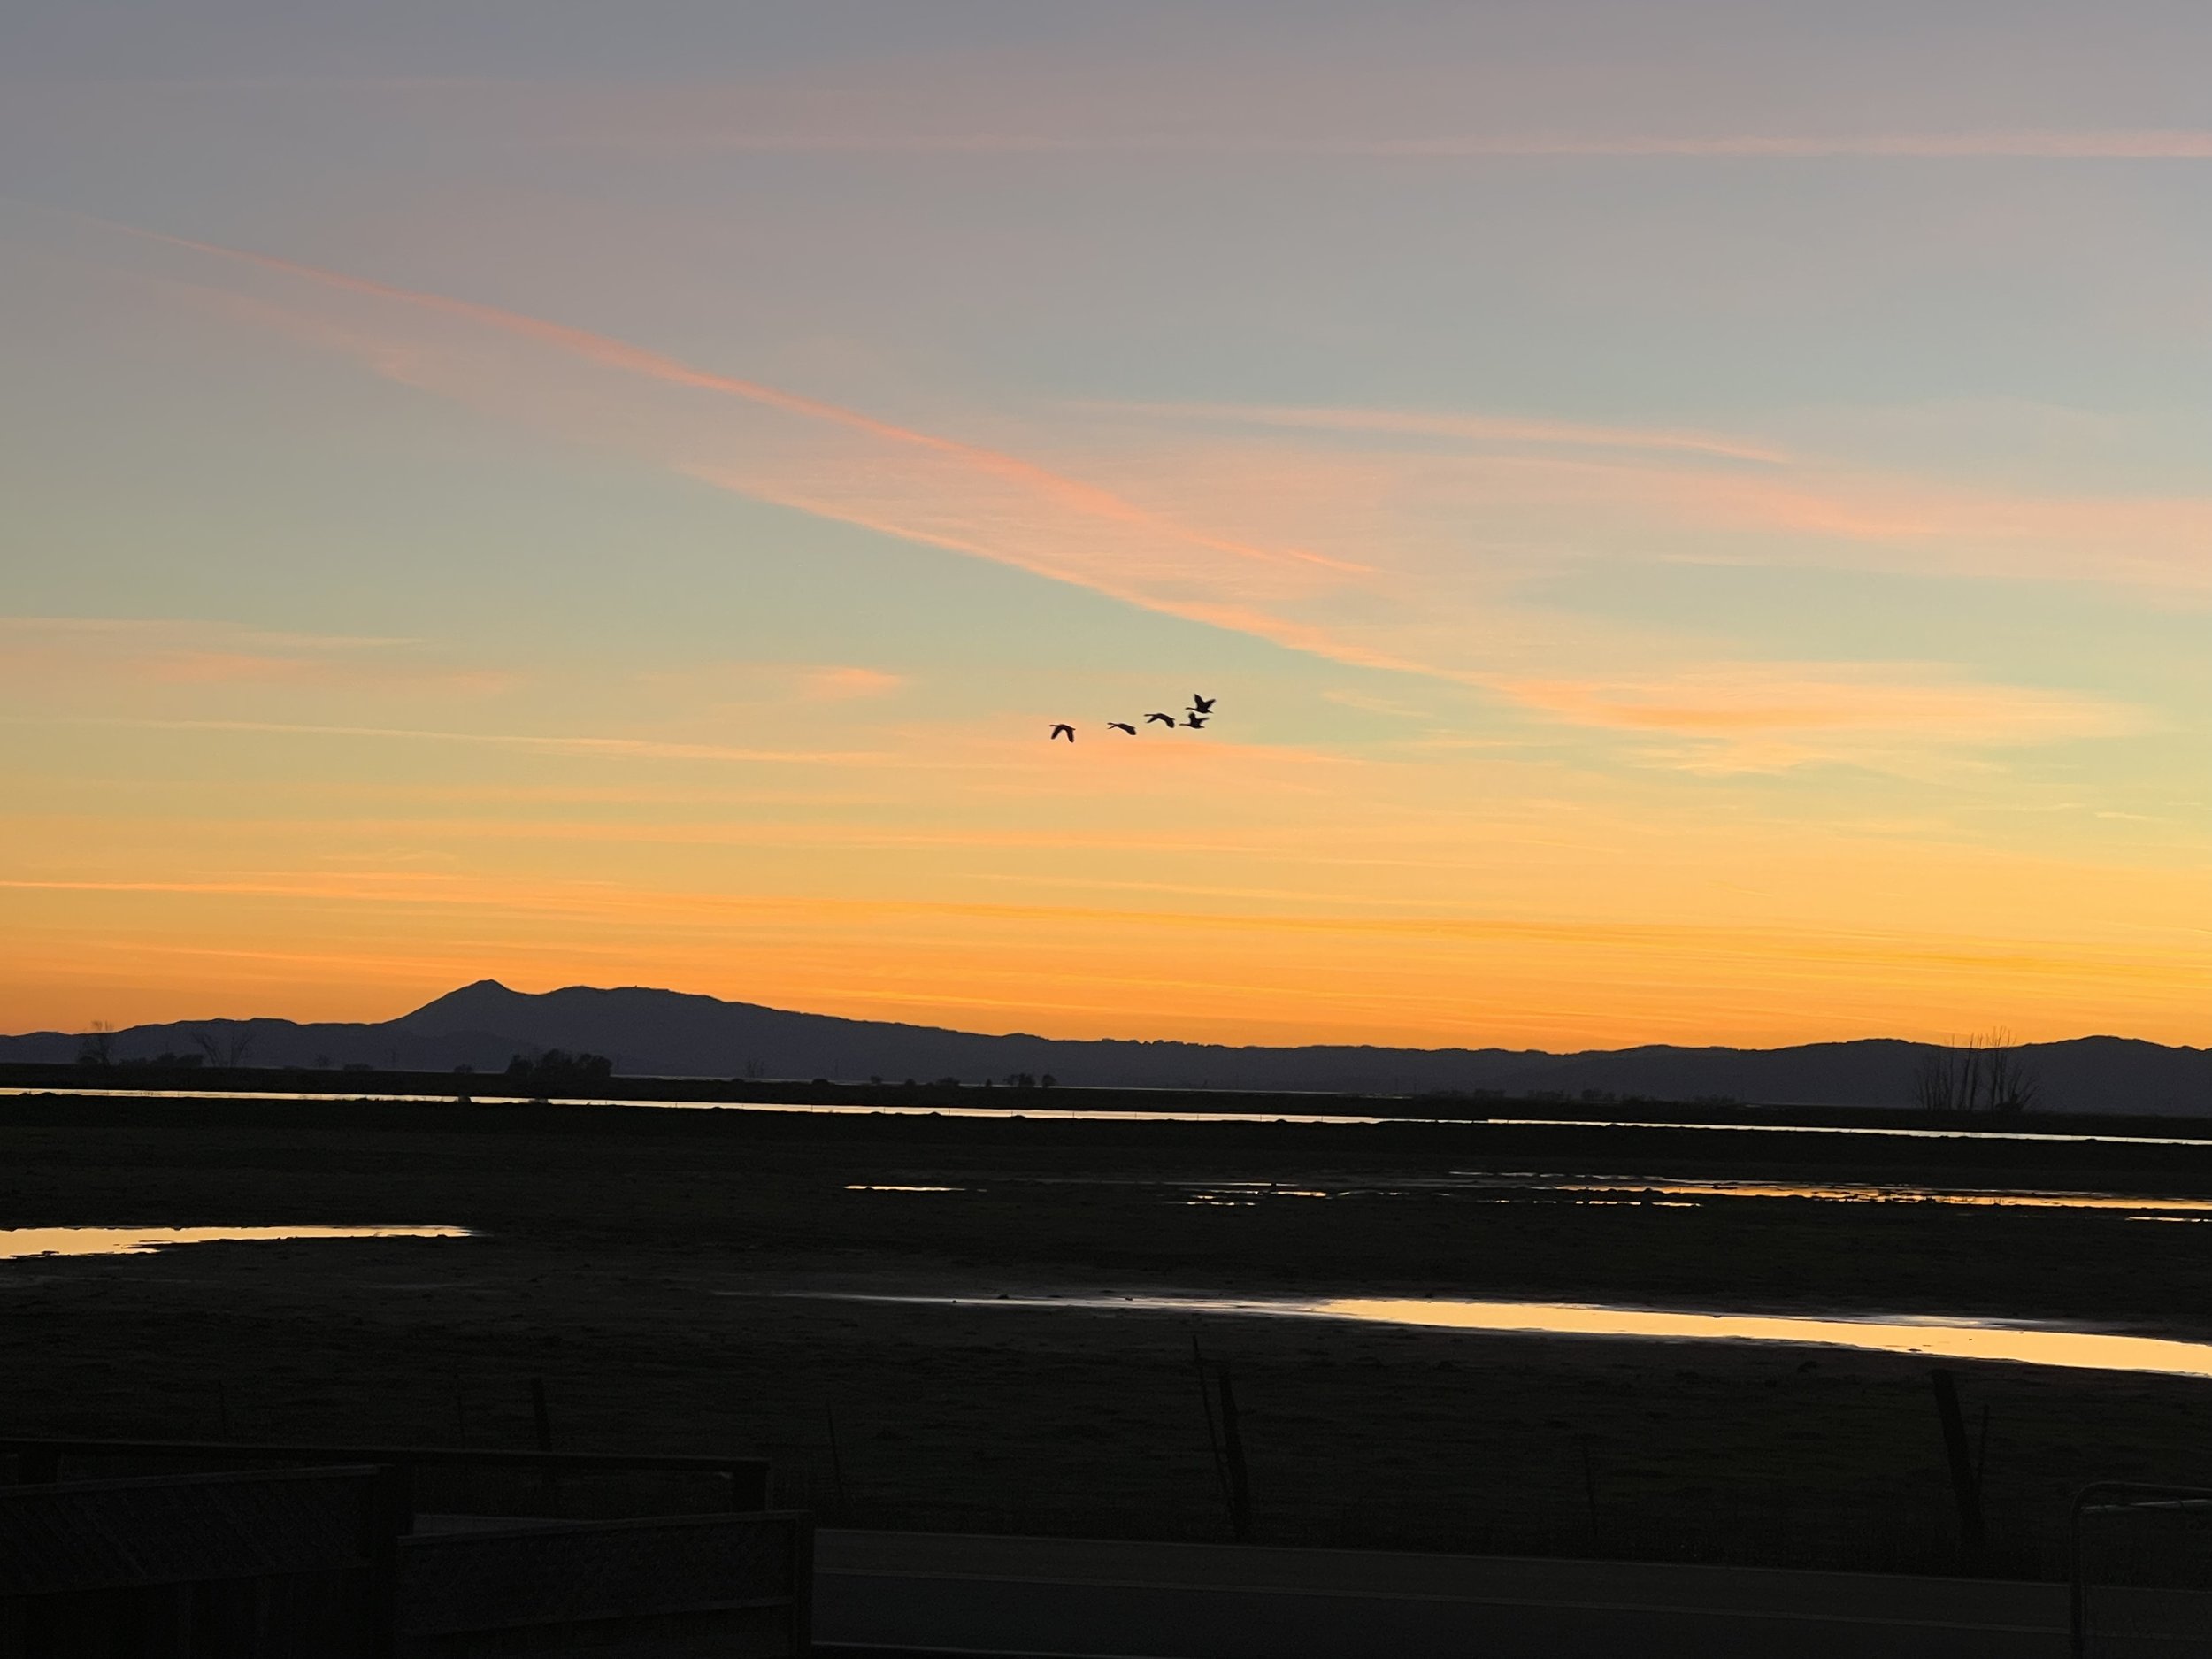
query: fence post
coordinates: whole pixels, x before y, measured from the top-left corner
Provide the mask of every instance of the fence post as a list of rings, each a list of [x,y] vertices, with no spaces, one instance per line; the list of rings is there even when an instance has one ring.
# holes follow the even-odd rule
[[[837,1508],[838,1523],[841,1525],[850,1525],[850,1515],[840,1444],[833,1408],[825,1402],[826,1421]]]
[[[1589,1438],[1586,1435],[1578,1437],[1578,1442],[1579,1450],[1592,1546],[1595,1550],[1600,1531],[1599,1508]]]
[[[1225,1366],[1218,1372],[1218,1392],[1223,1436],[1225,1446],[1233,1534],[1236,1542],[1250,1542],[1251,1519],[1248,1474],[1237,1409],[1229,1371]]]
[[[1962,1563],[1971,1571],[1982,1569],[1985,1554],[1985,1537],[1980,1491],[1953,1373],[1948,1369],[1936,1368],[1930,1372],[1945,1444],[1949,1473],[1959,1518]]]
[[[552,1452],[553,1443],[545,1381],[541,1376],[532,1378],[531,1388],[537,1448],[541,1452]]]
[[[800,1517],[785,1522],[791,1529],[791,1632],[794,1655],[805,1655],[813,1652],[814,1529],[810,1517]]]
[[[540,1376],[532,1378],[531,1387],[537,1448],[542,1454],[550,1454],[554,1448],[545,1379]],[[557,1516],[562,1512],[558,1479],[549,1459],[541,1478],[541,1494],[549,1514]]]
[[[2084,1553],[2084,1514],[2095,1486],[2090,1486],[2078,1493],[2070,1507],[2069,1523],[2070,1630],[2071,1659],[2088,1659],[2088,1590],[2085,1575]]]
[[[1194,1364],[1207,1433],[1208,1443],[1217,1489],[1229,1516],[1233,1532],[1235,1512],[1226,1469],[1216,1427],[1213,1405],[1207,1386],[1206,1363],[1194,1332],[1191,1337]]]
[[[762,1459],[733,1459],[723,1471],[728,1484],[728,1509],[738,1512],[765,1511],[772,1507],[769,1465]]]
[[[402,1537],[413,1530],[412,1470],[409,1465],[380,1465],[375,1471],[371,1497],[371,1535],[372,1586],[370,1596],[371,1652],[381,1659],[390,1659],[397,1651],[399,1639],[400,1559]]]

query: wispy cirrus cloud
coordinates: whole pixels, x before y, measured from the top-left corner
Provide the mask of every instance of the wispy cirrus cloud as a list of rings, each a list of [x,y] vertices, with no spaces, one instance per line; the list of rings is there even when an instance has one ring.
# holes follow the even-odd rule
[[[1216,781],[1233,777],[1241,789],[1321,794],[1340,787],[1308,774],[1365,764],[1341,754],[1295,747],[1216,742],[1199,747],[1170,744],[1147,751],[1098,744],[1086,746],[1087,764],[1073,768],[1059,762],[1062,749],[1042,751],[1038,730],[953,733],[935,729],[920,743],[912,731],[896,733],[894,745],[872,748],[779,748],[614,733],[494,732],[270,719],[103,716],[0,717],[0,723],[307,740],[412,744],[595,759],[723,766],[810,769],[859,777],[879,774],[960,774],[985,789],[1003,785],[1030,797],[1055,794],[1082,800],[1105,792],[1125,800],[1133,790],[1172,794],[1197,774]]]
[[[2114,730],[2108,705],[2062,695],[1937,680],[1917,664],[1861,664],[1847,673],[1698,663],[1678,641],[1540,611],[1514,600],[1515,584],[1578,549],[1609,543],[1637,557],[1754,557],[1744,538],[1765,536],[1840,545],[2040,575],[2085,575],[2188,586],[2212,577],[2193,527],[2212,522],[2212,503],[2039,503],[1824,472],[1774,445],[1688,429],[1641,429],[1452,412],[1233,404],[1095,406],[1094,427],[1032,433],[1041,459],[1000,445],[918,429],[573,326],[482,303],[185,239],[131,231],[132,243],[187,265],[175,279],[204,289],[211,276],[236,314],[351,357],[380,375],[572,441],[612,449],[716,488],[1071,583],[1122,601],[1351,664],[1423,674],[1479,688],[1544,717],[1641,738],[1660,730],[1739,754],[1755,729],[1766,756],[1846,759],[1866,748],[1835,734],[1880,732],[1907,749],[2052,741]],[[1690,697],[1609,692],[1611,681],[1539,667],[1600,656],[1640,665],[1625,684],[1692,687]],[[879,687],[846,675],[815,686],[818,695],[857,695]],[[2116,557],[2093,533],[2116,523],[2133,544]],[[1194,435],[1192,426],[1232,426],[1217,442]]]
[[[1973,682],[1940,665],[1724,663],[1671,674],[1645,676],[1514,678],[1498,686],[1521,703],[1566,722],[1676,741],[1664,757],[1690,769],[1709,771],[1775,770],[1814,760],[1839,760],[1882,766],[1924,747],[1925,733],[1938,732],[1948,746],[1996,749],[2124,734],[2142,728],[2141,711],[2077,694]]]
[[[1291,539],[1251,541],[999,448],[919,430],[539,318],[254,253],[121,227],[106,227],[200,263],[195,271],[163,273],[235,318],[350,357],[380,375],[570,440],[627,453],[704,484],[919,543],[1022,568],[1156,611],[1252,632],[1300,650],[1325,644],[1326,635],[1295,614],[1301,603],[1367,580],[1374,572],[1356,558],[1316,551]],[[1342,642],[1351,659],[1401,666],[1388,651]],[[246,280],[209,288],[210,265]]]
[[[2130,118],[2141,105],[2117,96],[2098,109],[2039,97],[2025,84],[1996,97],[1960,96],[1986,61],[1930,57],[1901,76],[1893,56],[1859,65],[1870,86],[1824,79],[1776,96],[1798,65],[1749,87],[1702,62],[1652,60],[1632,81],[1575,49],[1528,58],[1513,49],[1470,51],[1464,39],[1376,56],[1361,50],[1320,58],[1286,42],[1258,48],[1241,37],[1233,50],[1179,38],[1176,51],[1141,58],[957,49],[933,57],[925,73],[898,58],[773,73],[752,81],[651,85],[511,82],[470,89],[467,104],[544,145],[626,152],[648,158],[716,154],[1375,159],[1379,161],[1680,159],[1685,161],[1795,160],[2197,161],[2212,158],[2212,128],[2200,124],[2145,125]]]
[[[1672,428],[1641,429],[1413,410],[1120,403],[1086,406],[1101,426],[1080,439],[1101,464],[1171,504],[1210,501],[1257,536],[1294,521],[1322,548],[1376,534],[1388,538],[1390,575],[1417,570],[1432,588],[1453,567],[1536,572],[1594,558],[1831,566],[1843,569],[2080,582],[2200,599],[2212,593],[2212,495],[2056,493],[1857,465],[1755,439]]]
[[[895,691],[905,683],[904,676],[860,665],[829,665],[809,668],[800,675],[800,683],[803,695],[816,699],[838,700],[879,696]]]
[[[519,676],[509,670],[455,665],[418,640],[266,630],[199,618],[0,618],[0,679],[49,687],[90,682],[111,687],[133,685],[178,688],[265,686],[466,694],[503,691],[518,683]]]
[[[1944,132],[1619,134],[1433,132],[1312,134],[1190,130],[1058,132],[1010,129],[956,130],[733,127],[607,134],[597,142],[609,147],[658,153],[688,150],[755,154],[1021,155],[1091,155],[1338,157],[1386,160],[1670,158],[1727,160],[1919,159],[2116,161],[2193,161],[2212,159],[2212,129],[2024,129]]]
[[[2200,161],[2212,158],[2212,126],[2141,123],[2140,111],[2177,105],[2124,77],[2096,89],[2052,70],[2064,58],[2029,44],[2039,30],[2020,29],[2004,45],[2029,50],[2006,71],[1985,41],[1939,27],[1909,48],[1885,29],[1823,39],[1817,73],[1795,51],[1749,76],[1732,56],[1703,50],[1694,27],[1648,45],[1632,76],[1589,42],[1611,32],[1586,23],[1536,49],[1502,19],[1488,48],[1474,43],[1489,27],[1402,19],[1363,32],[1360,50],[1316,51],[1310,39],[1225,40],[1179,26],[1171,51],[1077,50],[947,36],[925,55],[871,51],[728,78],[291,73],[78,78],[19,88],[41,116],[157,105],[169,119],[199,107],[377,111],[468,140],[495,134],[507,146],[629,152],[649,158],[720,153],[919,156],[1075,156],[1551,159]],[[2185,28],[2162,53],[2184,63],[2202,41]],[[2163,66],[2150,60],[2134,73],[2155,83]]]
[[[1779,465],[1790,458],[1780,449],[1721,434],[1689,430],[1613,426],[1509,416],[1398,409],[1238,403],[1094,403],[1082,407],[1102,411],[1198,424],[1463,441],[1471,444],[1560,448],[1572,450],[1672,451]]]
[[[1547,156],[1818,158],[1840,157],[2168,160],[2212,159],[2212,128],[2124,129],[2086,128],[1946,132],[1933,131],[1820,134],[1774,133],[1567,138],[1407,140],[1404,153]]]
[[[882,697],[899,690],[908,682],[903,675],[860,664],[730,661],[647,672],[640,677],[649,688],[672,694],[688,702],[726,705],[787,703],[836,703]]]
[[[241,263],[366,299],[426,312],[542,346],[568,357],[680,389],[716,394],[886,447],[887,452],[949,464],[974,478],[989,478],[1077,515],[1141,533],[1165,534],[1190,548],[1264,565],[1310,565],[1353,573],[1361,568],[1294,547],[1261,547],[1168,521],[1108,489],[1059,473],[1010,453],[887,421],[849,408],[695,365],[618,339],[490,305],[397,286],[264,254],[127,227],[111,227],[122,233],[222,260]],[[406,355],[403,347],[380,365],[395,378],[406,378],[409,367],[434,368]]]
[[[273,720],[89,717],[78,719],[75,724],[162,731],[395,741],[611,757],[721,763],[872,767],[927,765],[936,763],[887,752],[864,750],[787,750],[611,734],[493,733]]]

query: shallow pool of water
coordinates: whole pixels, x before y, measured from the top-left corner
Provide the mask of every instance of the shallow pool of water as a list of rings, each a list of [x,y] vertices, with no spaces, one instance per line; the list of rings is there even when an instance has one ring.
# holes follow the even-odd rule
[[[1174,1295],[982,1297],[872,1295],[840,1298],[954,1307],[1210,1315],[1330,1321],[1491,1334],[1763,1344],[1841,1348],[1945,1359],[1994,1361],[2063,1368],[2212,1379],[2212,1343],[2062,1328],[2026,1322],[1918,1317],[1849,1317],[1753,1315],[1544,1302],[1424,1298],[1248,1299]]]
[[[1486,1204],[1617,1206],[1684,1209],[1731,1199],[1798,1200],[1852,1204],[1890,1204],[2117,1212],[2131,1219],[2212,1219],[2212,1200],[2078,1191],[1952,1188],[1897,1183],[1786,1182],[1514,1171],[1468,1172],[1379,1183],[1288,1185],[1256,1181],[1173,1184],[1186,1204],[1202,1207],[1249,1207],[1279,1198],[1357,1201],[1444,1199]]]
[[[2120,1210],[2131,1212],[2212,1215],[2212,1200],[2147,1197],[2082,1192],[1932,1188],[1905,1185],[1828,1183],[1773,1183],[1746,1181],[1639,1181],[1609,1179],[1560,1186],[1561,1191],[1585,1194],[1647,1194],[1664,1198],[1779,1198],[1847,1203],[1922,1204],[1963,1207]]]
[[[89,1226],[0,1229],[0,1260],[48,1256],[146,1254],[174,1246],[204,1242],[384,1238],[459,1238],[472,1236],[467,1229],[448,1226],[383,1225],[378,1226],[330,1226],[293,1225],[185,1228]]]

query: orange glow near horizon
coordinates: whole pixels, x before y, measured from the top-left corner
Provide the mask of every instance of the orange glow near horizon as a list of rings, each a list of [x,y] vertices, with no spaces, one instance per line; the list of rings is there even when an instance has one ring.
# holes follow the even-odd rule
[[[810,1011],[996,1032],[1231,1042],[1591,1048],[1653,1041],[1757,1046],[1874,1035],[1939,1038],[2001,1024],[2029,1041],[2112,1031],[2181,1043],[2199,1037],[2212,955],[2181,916],[2212,911],[2212,875],[2089,864],[1902,833],[1716,826],[1604,798],[1545,802],[1427,766],[1321,765],[1352,787],[1317,792],[1299,757],[1222,748],[1197,771],[1132,776],[1132,749],[1040,752],[987,740],[940,748],[954,770],[914,780],[896,822],[856,826],[838,810],[788,804],[771,816],[690,757],[603,756],[599,782],[518,781],[566,763],[530,753],[509,763],[517,782],[434,792],[409,811],[355,812],[353,791],[276,776],[214,803],[196,785],[119,818],[88,813],[0,817],[7,868],[43,872],[0,879],[0,913],[12,947],[0,975],[0,1020],[14,1030],[250,1014],[310,1019],[382,1020],[480,977],[529,990],[637,983]],[[840,767],[809,789],[869,787]],[[2044,898],[2032,919],[2017,913],[2024,891]],[[274,740],[233,733],[242,754]]]
[[[24,171],[0,200],[7,584],[0,618],[0,1030],[238,1016],[385,1020],[463,984],[652,986],[819,1013],[1076,1038],[1565,1048],[1963,1036],[2212,1038],[2212,797],[2206,793],[2212,432],[2192,358],[2205,252],[2192,241],[2205,135],[2139,128],[2156,87],[2068,88],[2076,130],[1932,37],[1830,66],[1774,119],[1802,53],[1622,81],[1575,24],[1546,45],[1471,12],[1435,39],[1318,14],[1270,49],[1161,62],[1141,32],[1008,45],[943,23],[926,61],[825,36],[787,58],[722,12],[737,69],[624,79],[588,60],[497,83],[445,71],[442,30],[396,21],[414,71],[351,81],[278,37],[207,42],[260,72],[10,82],[0,139]],[[1197,693],[1219,699],[1210,726],[1171,725]]]

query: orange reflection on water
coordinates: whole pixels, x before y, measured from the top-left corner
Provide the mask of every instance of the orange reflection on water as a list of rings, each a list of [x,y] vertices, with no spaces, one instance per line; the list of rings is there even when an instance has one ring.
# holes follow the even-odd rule
[[[1183,1201],[1187,1207],[1249,1207],[1267,1197],[1282,1197],[1325,1199],[1343,1195],[1328,1189],[1286,1187],[1270,1183],[1248,1182],[1231,1182],[1194,1190]]]
[[[1623,1181],[1561,1184],[1556,1190],[1584,1193],[1647,1193],[1676,1197],[1740,1197],[1816,1200],[1828,1202],[2085,1210],[2122,1210],[2132,1212],[2180,1212],[2212,1214],[2212,1200],[2140,1198],[2097,1194],[1934,1189],[1866,1184],[1769,1184],[1744,1182]]]
[[[212,1241],[288,1240],[339,1238],[457,1238],[472,1236],[467,1229],[448,1226],[350,1226],[284,1225],[272,1226],[177,1228],[90,1226],[0,1229],[0,1259],[68,1256],[146,1254],[171,1246]]]
[[[2212,1378],[2212,1343],[1979,1322],[1907,1318],[1866,1320],[1651,1310],[1563,1304],[1411,1299],[1348,1298],[1306,1303],[1282,1311],[1368,1323],[1491,1333],[1793,1344],[1963,1360],[1993,1360],[2047,1366]]]
[[[1338,1298],[1286,1300],[1133,1294],[1052,1297],[849,1295],[835,1299],[979,1308],[1233,1315],[1325,1320],[1494,1334],[1812,1346],[1945,1359],[1996,1361],[2054,1367],[2212,1379],[2212,1343],[1982,1320],[1901,1316],[1884,1319],[1717,1313],[1546,1302],[1423,1298]]]

